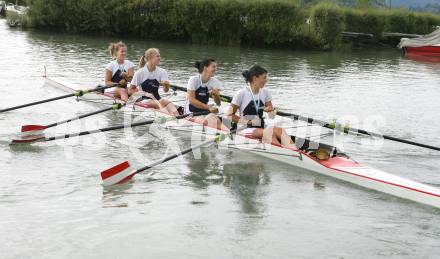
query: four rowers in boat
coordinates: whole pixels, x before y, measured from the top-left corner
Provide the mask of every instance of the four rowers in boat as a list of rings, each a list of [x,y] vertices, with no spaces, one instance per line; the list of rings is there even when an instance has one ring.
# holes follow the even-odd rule
[[[125,102],[133,92],[142,91],[146,93],[147,103],[151,108],[164,109],[175,116],[179,114],[174,104],[159,96],[159,88],[161,84],[165,93],[169,91],[169,81],[167,71],[159,67],[160,59],[159,49],[153,48],[147,49],[139,62],[139,69],[133,76],[133,63],[125,59],[127,48],[123,42],[109,44],[109,53],[116,59],[107,65],[105,73],[106,84],[117,83],[123,86],[131,81],[131,86],[127,88],[121,87],[112,88],[113,94]],[[245,124],[249,127],[241,132],[252,137],[262,139],[263,142],[294,147],[294,143],[283,128],[275,127],[266,127],[263,116],[263,111],[270,113],[274,111],[271,94],[264,87],[267,81],[267,71],[259,65],[255,65],[242,73],[248,86],[238,91],[232,100],[227,115],[234,123]],[[218,66],[214,59],[205,59],[194,64],[199,73],[189,79],[187,90],[187,100],[185,108],[186,113],[194,112],[209,111],[210,115],[194,117],[196,121],[215,128],[225,129],[226,127],[215,114],[219,112],[217,107],[209,104],[209,96],[213,98],[215,103],[220,106],[221,102],[220,97],[221,82],[214,76]],[[240,116],[235,115],[239,111]]]

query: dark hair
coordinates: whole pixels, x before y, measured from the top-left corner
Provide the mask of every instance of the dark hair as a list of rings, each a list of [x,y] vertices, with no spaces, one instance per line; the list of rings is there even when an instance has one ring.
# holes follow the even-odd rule
[[[259,76],[265,74],[267,74],[267,70],[261,66],[259,65],[253,65],[250,69],[243,71],[242,74],[245,79],[246,82],[252,82],[254,76]]]
[[[211,63],[216,62],[216,60],[211,58],[206,58],[208,59],[204,59],[200,61],[196,61],[194,65],[195,68],[197,68],[199,73],[202,73],[205,66],[206,67],[207,67],[211,65]]]

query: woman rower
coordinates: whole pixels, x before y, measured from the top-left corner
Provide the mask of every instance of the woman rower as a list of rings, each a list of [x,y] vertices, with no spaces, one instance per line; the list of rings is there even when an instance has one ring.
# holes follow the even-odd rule
[[[233,98],[228,112],[228,116],[232,116],[232,121],[246,125],[249,127],[240,132],[253,136],[251,137],[262,139],[263,142],[295,148],[294,142],[292,140],[287,134],[283,128],[277,127],[266,127],[263,115],[263,111],[270,113],[275,111],[272,102],[272,98],[268,90],[264,87],[267,81],[267,70],[258,65],[254,65],[248,70],[244,71],[242,75],[245,79],[247,86],[238,91]],[[240,116],[235,115],[238,109],[240,113]]]
[[[133,78],[131,82],[131,86],[134,90],[132,91],[142,91],[147,93],[147,99],[150,99],[147,103],[151,108],[160,109],[165,109],[169,113],[176,116],[179,114],[174,104],[167,100],[163,98],[159,95],[159,88],[161,84],[164,92],[168,92],[170,84],[169,82],[168,75],[166,70],[158,66],[160,62],[160,51],[156,48],[149,48],[139,60],[139,70],[135,73]]]
[[[115,83],[119,84],[119,86],[112,88],[105,89],[107,93],[113,93],[114,97],[120,98],[124,102],[128,101],[128,97],[131,93],[127,89],[127,85],[131,80],[133,76],[134,72],[134,64],[130,61],[125,59],[127,52],[127,48],[125,44],[121,41],[116,43],[110,43],[108,50],[112,58],[114,58],[113,62],[108,63],[105,69],[105,84],[110,85]]]
[[[215,103],[219,106],[221,105],[220,95],[221,83],[214,75],[215,75],[217,68],[217,62],[213,59],[203,59],[203,60],[195,62],[195,68],[197,68],[199,74],[191,77],[188,82],[187,89],[187,100],[185,110],[186,113],[207,111],[212,112],[204,118],[198,117],[195,119],[197,120],[205,125],[211,125],[214,127],[218,127],[222,125],[220,120],[215,115],[211,114],[219,112],[217,107],[213,105],[208,105],[210,94],[213,98]]]

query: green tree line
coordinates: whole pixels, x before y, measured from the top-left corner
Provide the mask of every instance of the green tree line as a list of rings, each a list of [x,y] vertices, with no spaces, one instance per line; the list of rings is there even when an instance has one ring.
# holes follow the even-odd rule
[[[342,7],[332,3],[323,3],[304,8],[298,1],[280,0],[257,0],[253,1],[237,0],[127,0],[30,0],[27,24],[37,28],[79,33],[85,33],[157,39],[170,39],[200,43],[228,45],[287,46],[295,48],[307,48],[326,49],[333,48],[339,44],[342,31],[362,32],[375,34],[380,38],[383,31],[424,34],[431,32],[436,25],[440,25],[440,17],[433,14],[418,13],[397,9],[352,8]]]

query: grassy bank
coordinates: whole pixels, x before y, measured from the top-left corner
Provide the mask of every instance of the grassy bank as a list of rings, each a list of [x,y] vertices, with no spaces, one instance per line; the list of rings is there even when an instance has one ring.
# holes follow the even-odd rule
[[[403,10],[365,9],[344,8],[333,4],[321,4],[304,9],[294,0],[263,0],[257,1],[231,0],[127,0],[122,2],[114,0],[86,0],[70,1],[48,0],[30,0],[29,25],[37,28],[79,33],[86,33],[158,39],[169,39],[208,44],[270,46],[285,46],[296,48],[331,49],[340,45],[341,31],[347,31],[372,33],[380,37],[383,31],[424,34],[432,31],[434,26],[440,25],[440,17],[432,14],[415,13]]]

